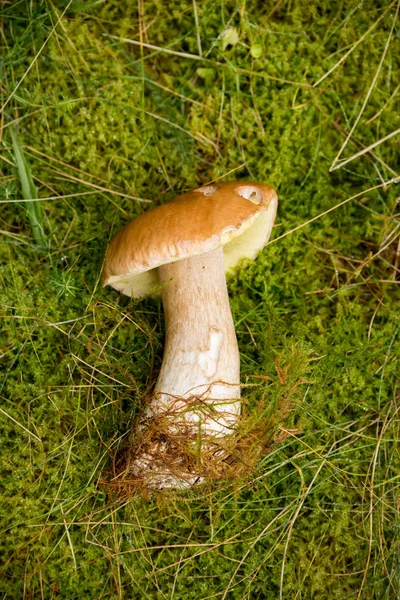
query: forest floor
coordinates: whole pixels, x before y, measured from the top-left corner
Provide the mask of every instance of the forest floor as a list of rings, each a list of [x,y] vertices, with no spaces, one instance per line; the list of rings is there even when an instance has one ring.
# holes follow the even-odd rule
[[[1,60],[0,229],[1,478],[0,597],[6,599],[123,599],[227,600],[394,599],[400,596],[400,424],[399,367],[400,235],[399,178],[400,2],[257,0],[156,0],[152,2],[121,0],[6,0],[0,3]],[[137,415],[155,383],[162,359],[164,326],[160,299],[131,300],[99,284],[101,258],[111,236],[133,216],[207,182],[234,180],[264,181],[278,190],[279,209],[271,241],[255,260],[229,278],[228,287],[241,357],[244,411],[257,417],[267,436],[254,469],[235,481],[214,481],[184,493],[117,495],[109,479]]]

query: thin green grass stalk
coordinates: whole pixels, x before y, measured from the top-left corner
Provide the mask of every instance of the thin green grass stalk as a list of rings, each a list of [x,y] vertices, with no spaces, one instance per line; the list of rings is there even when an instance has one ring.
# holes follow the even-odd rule
[[[38,201],[38,194],[36,186],[34,184],[30,168],[18,139],[16,131],[10,127],[15,162],[16,162],[18,174],[21,185],[22,197],[27,201],[24,205],[27,217],[29,221],[36,244],[42,248],[48,247],[48,243],[47,238],[44,232],[43,223],[43,213],[41,205]]]

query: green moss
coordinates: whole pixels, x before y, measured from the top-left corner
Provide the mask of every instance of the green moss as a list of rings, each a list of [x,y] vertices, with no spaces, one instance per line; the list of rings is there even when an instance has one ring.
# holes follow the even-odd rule
[[[20,2],[2,3],[2,103],[6,102],[2,135],[0,188],[1,210],[1,352],[3,368],[0,378],[2,463],[1,591],[8,598],[259,598],[393,598],[398,596],[398,487],[399,461],[398,377],[399,367],[398,189],[395,185],[367,191],[392,177],[397,168],[398,142],[394,137],[338,170],[328,172],[360,111],[388,41],[396,8],[387,3],[328,2],[242,3],[180,1],[141,3],[115,0],[74,2],[53,30],[67,2]],[[266,422],[281,423],[278,408],[295,381],[302,380],[285,431],[259,462],[253,478],[234,485],[224,482],[185,494],[148,499],[139,497],[126,504],[105,493],[105,485],[133,421],[156,379],[164,347],[162,309],[158,301],[132,302],[99,285],[99,265],[110,236],[132,217],[184,190],[229,174],[228,178],[265,180],[278,189],[280,204],[274,238],[284,235],[228,281],[241,356],[244,401],[252,415],[263,405]],[[398,120],[395,90],[399,83],[399,59],[394,34],[366,107],[341,157],[348,157],[396,130]],[[40,198],[55,198],[41,203],[49,249],[39,250],[20,202],[22,196],[8,127],[14,121]],[[122,37],[185,53],[199,54],[198,33],[201,41],[202,61],[119,42]],[[293,233],[289,231],[358,193],[358,197]],[[237,31],[237,43],[223,46],[223,32],[230,27]],[[351,49],[349,57],[318,85],[313,86]]]

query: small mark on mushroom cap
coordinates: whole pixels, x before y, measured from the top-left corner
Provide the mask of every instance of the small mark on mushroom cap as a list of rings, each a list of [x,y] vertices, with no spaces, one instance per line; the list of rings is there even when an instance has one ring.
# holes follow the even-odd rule
[[[193,191],[202,193],[206,196],[210,196],[214,194],[217,190],[217,186],[212,185],[206,186],[197,189]]]
[[[263,195],[261,190],[254,186],[249,185],[245,186],[242,186],[235,189],[235,193],[248,200],[254,204],[257,205],[261,204],[263,200]]]

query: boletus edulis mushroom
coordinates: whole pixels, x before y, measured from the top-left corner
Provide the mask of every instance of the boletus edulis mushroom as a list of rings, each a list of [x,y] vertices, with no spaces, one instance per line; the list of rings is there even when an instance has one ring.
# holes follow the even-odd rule
[[[181,195],[170,202],[145,212],[130,222],[111,239],[104,261],[101,282],[129,296],[139,298],[160,290],[165,313],[165,347],[162,365],[153,393],[136,428],[128,465],[130,476],[150,488],[185,488],[204,481],[214,472],[221,473],[226,456],[224,441],[232,435],[240,420],[240,358],[224,275],[246,259],[253,259],[269,240],[277,209],[277,195],[270,186],[251,182],[229,182],[208,185]]]

